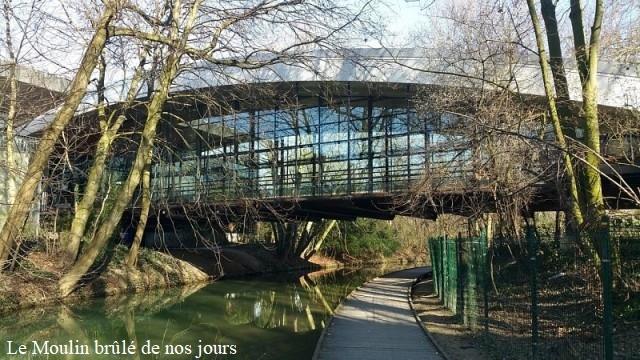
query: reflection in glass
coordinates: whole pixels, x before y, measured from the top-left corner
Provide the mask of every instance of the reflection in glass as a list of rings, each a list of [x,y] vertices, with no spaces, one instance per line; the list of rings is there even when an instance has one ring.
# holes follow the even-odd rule
[[[184,128],[184,134],[172,140],[172,146],[185,149],[160,156],[154,166],[154,191],[157,200],[179,201],[212,200],[234,197],[267,198],[297,196],[345,195],[369,193],[390,192],[406,188],[426,174],[451,173],[462,182],[472,169],[468,145],[461,136],[451,134],[450,128],[460,124],[457,115],[432,112],[417,114],[411,91],[388,91],[388,95],[372,95],[373,89],[364,88],[358,93],[336,87],[334,93],[321,91],[300,93],[296,85],[285,102],[260,100],[253,103],[248,100],[237,106],[232,114],[217,115],[203,114],[201,118],[186,121],[176,126]],[[436,176],[434,182],[442,181]]]

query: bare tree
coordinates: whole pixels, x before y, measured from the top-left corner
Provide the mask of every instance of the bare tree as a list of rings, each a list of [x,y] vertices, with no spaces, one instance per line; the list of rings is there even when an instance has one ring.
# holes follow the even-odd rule
[[[527,24],[520,19],[525,15],[520,8],[507,13],[498,2],[459,2],[446,5],[435,11],[433,22],[420,32],[420,45],[425,47],[424,71],[433,73],[437,83],[444,85],[425,87],[415,99],[420,119],[428,124],[431,139],[425,149],[425,173],[423,179],[414,186],[409,195],[418,199],[415,205],[462,213],[474,219],[487,218],[485,213],[496,212],[498,221],[497,227],[499,235],[518,240],[521,236],[520,219],[535,195],[536,186],[549,179],[549,173],[542,162],[545,149],[543,144],[544,126],[541,122],[540,109],[531,99],[519,93],[521,85],[516,76],[527,62],[527,51],[521,45],[522,34],[527,31]],[[450,198],[452,193],[459,196],[458,200]]]
[[[60,280],[60,291],[63,296],[68,295],[95,261],[110,237],[115,231],[141,180],[145,165],[149,163],[156,138],[157,127],[161,120],[165,104],[171,96],[170,91],[175,78],[182,72],[188,71],[190,62],[185,57],[207,61],[213,76],[211,80],[227,79],[234,82],[233,73],[242,78],[248,70],[265,68],[276,63],[295,61],[304,66],[306,56],[310,50],[339,43],[346,28],[351,27],[368,7],[367,3],[354,11],[349,7],[344,7],[330,2],[306,3],[283,1],[249,4],[240,1],[228,3],[218,7],[205,1],[187,2],[175,1],[160,9],[159,13],[149,13],[131,3],[125,6],[136,20],[131,22],[143,26],[131,27],[117,25],[109,29],[109,35],[134,38],[161,45],[163,49],[163,59],[155,80],[154,91],[146,108],[146,118],[139,134],[140,139],[130,172],[115,196],[110,211],[99,224],[91,243],[85,247],[74,264]],[[265,29],[293,36],[283,42],[265,35]]]
[[[110,152],[111,144],[117,139],[119,131],[126,119],[126,111],[133,107],[139,94],[142,81],[147,49],[143,47],[138,66],[134,72],[127,93],[126,98],[120,107],[120,111],[108,113],[105,94],[105,78],[106,64],[103,59],[99,67],[98,98],[97,115],[100,128],[100,137],[95,147],[95,152],[92,157],[93,161],[87,176],[86,183],[82,196],[76,207],[74,216],[69,233],[66,246],[67,260],[72,263],[77,258],[82,237],[85,233],[86,225],[93,208],[101,186],[101,181]],[[87,136],[86,133],[79,136]]]
[[[638,24],[637,4],[631,1],[615,0],[610,0],[605,3],[605,17],[602,24],[602,32],[600,42],[600,55],[602,60],[619,62],[626,64],[637,64],[639,59],[637,54],[640,47],[640,39],[639,41],[640,27]],[[585,7],[590,15],[592,11],[590,7]]]
[[[582,106],[578,118],[578,125],[584,134],[580,139],[586,150],[584,157],[575,158],[566,153],[564,161],[571,188],[570,192],[572,200],[572,215],[578,229],[588,229],[597,226],[605,211],[605,205],[602,191],[601,174],[599,169],[601,162],[600,137],[600,124],[598,110],[598,102],[597,74],[600,46],[600,36],[604,15],[604,1],[596,0],[593,4],[594,10],[589,41],[586,40],[583,7],[580,0],[572,0],[570,4],[570,15],[574,47],[573,50],[581,83]],[[567,149],[564,139],[563,122],[556,100],[569,99],[562,81],[556,81],[554,89],[552,74],[556,80],[562,79],[561,73],[563,69],[561,48],[556,45],[557,40],[550,36],[550,59],[556,59],[553,67],[549,66],[543,39],[543,29],[539,22],[535,2],[528,0],[527,3],[537,42],[539,61],[549,108],[554,126],[556,136],[562,148]],[[547,32],[553,35],[555,20],[555,8],[551,2],[542,2],[547,26]],[[593,239],[588,239],[585,245],[596,265],[600,265],[600,259]],[[619,261],[614,261],[614,272],[619,275]],[[572,169],[576,166],[581,169],[581,174],[574,174]],[[614,259],[620,258],[614,253]]]
[[[597,72],[602,27],[609,24],[604,19],[604,1],[594,1],[584,4],[580,1],[571,1],[562,11],[570,14],[567,22],[557,15],[561,3],[543,0],[538,3],[531,1],[524,3],[509,1],[461,2],[466,6],[450,6],[434,20],[434,27],[424,36],[432,54],[437,54],[438,60],[446,65],[431,72],[445,74],[454,78],[457,72],[460,86],[480,88],[489,100],[493,91],[500,90],[529,104],[534,102],[519,95],[522,79],[517,78],[519,67],[528,63],[531,53],[535,54],[542,73],[547,109],[529,107],[530,114],[523,117],[539,121],[539,126],[532,125],[527,131],[537,129],[543,134],[548,123],[552,126],[555,143],[543,138],[538,139],[558,148],[563,171],[559,174],[566,182],[569,211],[576,229],[587,230],[596,226],[604,213],[605,205],[602,191],[601,176],[609,176],[631,200],[638,197],[620,178],[601,173],[600,166],[603,162],[600,146],[601,130],[605,125],[598,109]],[[562,56],[569,53],[573,56],[580,81],[580,102],[575,102],[570,96],[568,61]],[[593,244],[588,240],[582,243],[597,265],[599,260]],[[610,42],[630,34],[628,30],[614,31],[612,25],[609,30],[613,35]],[[629,23],[629,19],[613,10],[611,22]],[[610,9],[619,9],[625,5],[612,4]],[[524,136],[520,130],[513,135]],[[539,13],[544,21],[542,26]],[[464,115],[473,115],[472,111]]]
[[[5,185],[2,195],[0,226],[4,226],[10,207],[17,201],[16,196],[19,187],[25,177],[25,171],[35,146],[35,140],[18,135],[17,130],[27,122],[55,105],[67,84],[63,79],[50,75],[31,67],[37,65],[36,57],[31,43],[43,35],[46,21],[45,4],[29,1],[7,1],[2,2],[2,31],[4,36],[0,40],[0,65],[2,94],[0,98],[0,120],[2,124],[2,156],[2,181]],[[26,232],[17,235],[16,241],[39,234],[39,203],[26,203],[27,211],[31,213],[29,221],[23,220]],[[0,246],[1,249],[13,251],[13,248]]]
[[[16,239],[22,228],[27,217],[33,200],[44,171],[48,165],[49,157],[54,149],[57,141],[65,126],[72,118],[84,96],[92,74],[109,36],[107,28],[118,10],[118,3],[111,1],[105,1],[103,11],[96,20],[95,32],[84,54],[78,71],[70,87],[67,99],[43,134],[26,171],[24,180],[16,194],[14,203],[11,207],[4,225],[0,234],[0,261],[5,262],[10,256],[14,248]]]

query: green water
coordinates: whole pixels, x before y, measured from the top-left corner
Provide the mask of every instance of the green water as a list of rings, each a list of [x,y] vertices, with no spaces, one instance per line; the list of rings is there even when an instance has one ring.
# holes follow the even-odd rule
[[[367,280],[392,270],[388,269],[346,269],[320,274],[294,274],[239,280],[226,280],[210,284],[177,288],[140,295],[129,295],[89,301],[74,305],[41,308],[12,314],[0,320],[0,358],[5,359],[286,359],[310,359],[321,332],[331,318],[331,312],[346,295]]]

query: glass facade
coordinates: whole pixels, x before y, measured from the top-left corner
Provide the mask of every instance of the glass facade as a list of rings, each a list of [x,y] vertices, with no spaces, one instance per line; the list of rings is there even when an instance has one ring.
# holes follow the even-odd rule
[[[337,196],[405,191],[428,172],[434,174],[430,181],[448,182],[453,186],[456,181],[463,181],[470,169],[471,151],[462,136],[439,131],[448,124],[451,116],[438,113],[418,114],[412,101],[416,92],[411,86],[387,84],[384,89],[362,86],[352,90],[351,84],[333,84],[331,90],[319,85],[317,91],[303,90],[295,83],[286,95],[287,101],[248,100],[234,105],[237,110],[213,112],[209,106],[194,119],[175,122],[162,132],[167,135],[166,143],[176,145],[172,150],[157,148],[153,170],[153,192],[155,200],[171,202],[235,199],[239,197],[272,199],[282,197]]]

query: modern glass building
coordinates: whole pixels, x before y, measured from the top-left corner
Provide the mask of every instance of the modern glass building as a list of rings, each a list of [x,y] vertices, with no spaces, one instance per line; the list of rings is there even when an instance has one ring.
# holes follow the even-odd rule
[[[356,49],[345,55],[317,53],[303,64],[278,64],[252,71],[216,67],[212,64],[195,62],[176,79],[170,101],[166,104],[153,155],[152,174],[152,198],[157,207],[193,205],[237,204],[236,210],[254,200],[271,205],[284,202],[304,217],[311,208],[317,217],[338,214],[353,216],[392,216],[399,209],[395,197],[420,188],[423,193],[451,194],[447,211],[460,209],[459,198],[467,192],[481,191],[489,171],[501,164],[502,159],[488,154],[483,132],[493,126],[504,133],[519,133],[523,139],[545,135],[546,128],[537,120],[529,122],[516,118],[516,128],[500,129],[498,123],[475,131],[468,115],[474,111],[443,112],[429,105],[424,95],[452,88],[460,100],[475,93],[495,90],[471,76],[458,76],[441,61],[431,60],[428,53],[417,49]],[[136,135],[146,118],[143,101],[137,108],[127,110],[128,123],[122,130],[129,135],[114,143],[109,179],[115,187],[127,173],[131,156],[136,150]],[[629,102],[628,93],[640,88],[640,78],[631,76],[633,69],[610,65],[601,68],[602,91],[598,102],[610,109],[620,108]],[[526,62],[510,69],[508,87],[515,86],[511,94],[518,94],[523,106],[536,103],[543,94],[537,64]],[[539,162],[556,160],[541,152],[541,146],[527,145],[521,150],[522,142],[500,143],[509,150],[525,151],[527,171],[535,182],[544,182]],[[86,165],[91,164],[90,136],[73,162]],[[80,131],[95,127],[94,138],[100,133],[90,109],[80,115],[89,124]],[[72,172],[60,182],[82,188],[82,176]],[[37,134],[47,123],[45,119],[23,129],[26,135]],[[493,120],[506,116],[513,122],[516,112],[507,115],[495,113]],[[528,185],[530,180],[514,179]],[[501,155],[506,163],[510,156]]]
[[[388,83],[384,84],[342,82],[295,82],[235,88],[222,99],[201,98],[189,106],[199,113],[190,112],[189,120],[181,117],[163,124],[163,142],[171,146],[157,148],[152,174],[154,199],[167,203],[223,200],[237,198],[264,199],[318,197],[330,198],[368,194],[390,194],[408,189],[429,173],[431,180],[444,190],[462,186],[471,172],[471,152],[466,139],[446,129],[455,125],[460,120],[450,114],[416,111],[416,95],[426,87],[418,85]],[[248,92],[252,95],[240,97]]]

